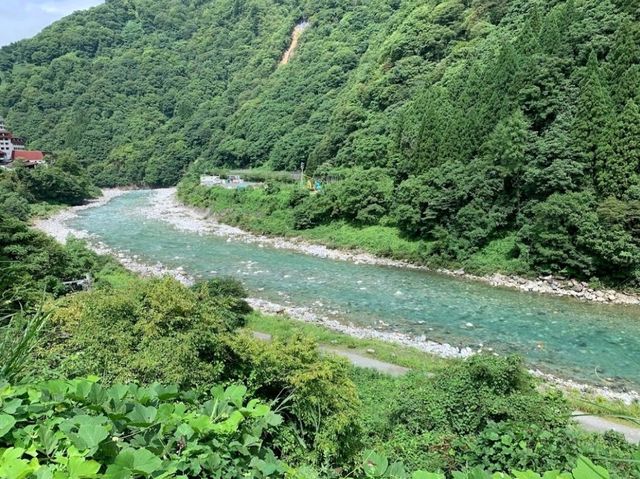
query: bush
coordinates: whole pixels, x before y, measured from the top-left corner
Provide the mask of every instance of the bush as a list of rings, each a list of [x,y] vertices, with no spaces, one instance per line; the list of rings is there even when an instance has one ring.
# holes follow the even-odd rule
[[[335,199],[335,206],[332,215],[333,219],[343,219],[359,225],[368,225],[375,224],[388,213],[391,204],[393,191],[393,180],[382,169],[374,169],[366,170],[356,169],[350,172],[345,179],[328,186]]]
[[[98,193],[92,185],[84,178],[79,176],[75,176],[59,168],[51,166],[32,169],[18,168],[16,170],[18,177],[29,193],[37,200],[42,201],[47,201],[75,205],[81,204],[88,198],[94,197]]]
[[[298,204],[293,213],[294,227],[298,230],[310,229],[320,225],[329,221],[334,208],[334,200],[332,196],[326,192],[308,197]]]
[[[484,430],[489,423],[507,421],[523,422],[547,427],[566,425],[569,413],[566,403],[558,396],[543,396],[535,390],[532,378],[526,373],[519,358],[513,357],[501,358],[488,355],[476,355],[454,365],[445,374],[432,378],[417,378],[408,382],[399,390],[391,416],[391,426],[400,425],[417,434],[429,431],[451,432],[459,435],[476,434]]]
[[[224,367],[226,348],[220,337],[238,327],[243,315],[227,308],[238,307],[237,299],[213,296],[205,287],[192,291],[171,278],[161,279],[132,281],[128,288],[118,290],[100,289],[64,298],[53,311],[50,328],[43,344],[39,349],[36,369],[53,376],[74,377],[100,373],[108,385],[115,382],[137,381],[143,384],[156,382],[171,383],[191,387],[206,387],[217,381]]]
[[[286,342],[263,343],[247,336],[236,336],[228,339],[234,356],[230,362],[231,380],[242,380],[258,398],[277,399],[278,410],[287,421],[290,433],[283,433],[274,445],[278,446],[286,455],[300,459],[302,454],[315,463],[329,463],[335,465],[349,463],[359,449],[361,429],[359,420],[360,404],[355,386],[348,377],[349,367],[343,360],[321,358],[314,341],[298,336]],[[301,444],[305,446],[300,450]]]

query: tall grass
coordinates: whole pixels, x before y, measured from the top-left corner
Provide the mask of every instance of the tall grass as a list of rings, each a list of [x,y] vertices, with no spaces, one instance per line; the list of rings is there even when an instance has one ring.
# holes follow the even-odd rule
[[[0,318],[0,381],[14,382],[20,379],[20,376],[24,370],[27,358],[39,340],[42,330],[50,316],[40,308],[31,314],[19,313],[8,315]]]

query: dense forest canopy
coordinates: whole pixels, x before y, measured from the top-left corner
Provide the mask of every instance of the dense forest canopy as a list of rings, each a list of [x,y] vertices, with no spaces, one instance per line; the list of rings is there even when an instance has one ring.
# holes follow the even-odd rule
[[[34,38],[0,49],[0,109],[18,134],[29,137],[33,145],[48,150],[72,150],[99,185],[144,184],[158,186],[175,184],[190,167],[196,173],[218,166],[296,169],[304,161],[311,172],[340,167],[379,168],[364,182],[365,194],[374,199],[374,213],[359,217],[370,223],[386,217],[407,237],[437,242],[437,255],[462,261],[498,238],[513,238],[514,253],[534,270],[637,284],[640,277],[640,145],[640,6],[633,0],[359,0],[354,2],[283,0],[108,0],[105,5],[67,17]],[[279,65],[296,22],[310,21],[291,63]],[[359,222],[356,211],[342,219]],[[382,176],[382,186],[370,178]]]

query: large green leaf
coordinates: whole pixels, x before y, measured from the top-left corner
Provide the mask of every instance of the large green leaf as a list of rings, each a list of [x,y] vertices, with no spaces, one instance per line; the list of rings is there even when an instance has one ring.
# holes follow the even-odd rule
[[[445,479],[445,478],[444,474],[437,473],[433,473],[422,471],[417,471],[412,474],[412,479]]]
[[[606,469],[599,466],[593,464],[588,458],[582,456],[578,459],[577,466],[573,470],[574,479],[609,479],[610,476]]]
[[[109,434],[108,430],[103,426],[92,424],[82,424],[79,429],[77,434],[71,435],[72,442],[80,451],[97,448],[101,442],[107,438]]]
[[[5,436],[13,427],[17,423],[14,417],[10,415],[6,414],[0,414],[0,437]]]
[[[76,456],[69,458],[68,467],[69,479],[83,479],[96,477],[97,474],[101,466],[97,461],[88,461],[84,458],[79,456]]]
[[[144,448],[136,449],[129,448],[120,452],[115,460],[115,464],[134,473],[142,474],[148,476],[157,471],[162,467],[162,460],[151,452]]]
[[[24,479],[37,470],[39,466],[37,460],[33,459],[29,461],[22,459],[22,455],[25,453],[24,449],[16,448],[10,448],[5,450],[0,458],[0,477],[4,479]]]
[[[152,406],[146,407],[140,404],[136,404],[134,408],[127,416],[130,420],[133,425],[144,426],[149,425],[153,423],[157,415],[157,409]]]
[[[364,469],[366,474],[371,477],[382,477],[387,470],[388,466],[388,461],[386,457],[377,453],[373,451],[366,451],[364,454]]]

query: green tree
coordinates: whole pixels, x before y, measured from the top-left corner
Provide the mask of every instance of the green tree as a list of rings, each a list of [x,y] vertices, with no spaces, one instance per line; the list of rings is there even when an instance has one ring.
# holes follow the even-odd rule
[[[588,62],[582,73],[580,84],[580,91],[575,116],[575,122],[573,128],[573,134],[581,151],[587,174],[589,174],[594,181],[597,175],[599,162],[605,161],[609,151],[610,138],[608,136],[612,120],[612,103],[604,82],[596,54],[592,51],[589,56]]]
[[[623,198],[631,186],[640,186],[640,110],[634,101],[630,100],[617,119],[612,137],[611,152],[607,157],[600,160],[598,170],[597,183],[599,192],[604,196],[614,196],[618,198]]]

